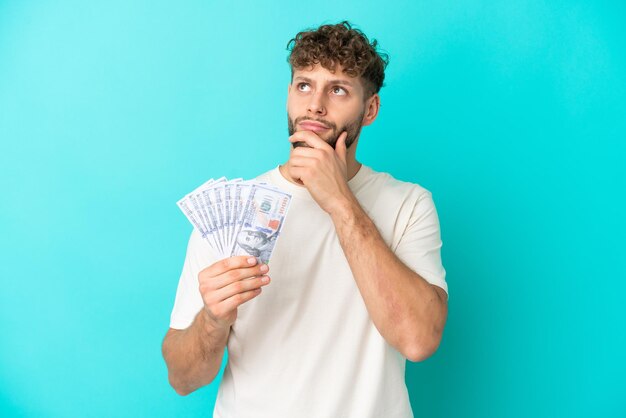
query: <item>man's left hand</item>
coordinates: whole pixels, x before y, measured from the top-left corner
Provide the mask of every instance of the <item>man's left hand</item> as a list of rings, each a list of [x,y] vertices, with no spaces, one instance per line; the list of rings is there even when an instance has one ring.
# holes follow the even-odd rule
[[[353,195],[347,183],[347,176],[346,149],[345,140],[348,132],[342,132],[337,140],[335,149],[312,131],[297,131],[288,139],[292,143],[300,141],[306,143],[309,147],[302,146],[292,149],[287,167],[289,175],[295,180],[303,184],[322,209],[331,214],[335,211],[340,209],[343,204],[350,201]]]

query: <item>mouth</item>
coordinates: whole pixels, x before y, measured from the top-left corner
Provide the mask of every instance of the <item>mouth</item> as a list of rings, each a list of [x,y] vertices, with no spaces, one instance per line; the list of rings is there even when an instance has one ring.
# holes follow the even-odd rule
[[[304,130],[308,130],[318,132],[324,131],[330,129],[327,126],[320,123],[309,121],[304,121],[299,124],[302,129]]]

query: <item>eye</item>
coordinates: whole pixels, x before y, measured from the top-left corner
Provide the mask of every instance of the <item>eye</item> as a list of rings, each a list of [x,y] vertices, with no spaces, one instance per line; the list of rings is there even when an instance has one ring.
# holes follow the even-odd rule
[[[332,91],[335,92],[338,90],[340,90],[342,93],[336,95],[344,96],[342,95],[347,95],[347,91],[344,88],[336,86],[334,87],[333,87]]]
[[[301,82],[303,83],[298,83],[297,85],[297,89],[301,91],[305,91],[300,87],[304,86],[308,86],[308,83]]]

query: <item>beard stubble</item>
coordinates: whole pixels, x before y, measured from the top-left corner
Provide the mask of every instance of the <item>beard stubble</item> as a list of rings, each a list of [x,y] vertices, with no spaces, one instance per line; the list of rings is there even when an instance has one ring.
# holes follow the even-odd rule
[[[345,124],[338,130],[335,124],[320,120],[319,122],[329,126],[332,131],[331,135],[328,139],[321,138],[335,149],[338,138],[343,131],[347,131],[347,135],[345,143],[348,149],[358,137],[362,128],[361,124],[365,113],[365,108],[358,118]],[[293,135],[296,131],[295,127],[297,124],[306,120],[315,120],[308,118],[298,118],[294,121],[287,113],[289,136]],[[292,143],[293,149],[301,146],[310,147],[305,142],[301,141]]]

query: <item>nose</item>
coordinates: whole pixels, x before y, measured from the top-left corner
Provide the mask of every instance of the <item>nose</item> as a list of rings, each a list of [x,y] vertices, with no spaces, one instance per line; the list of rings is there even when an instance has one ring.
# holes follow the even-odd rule
[[[325,114],[326,112],[324,101],[323,91],[318,91],[312,95],[309,103],[308,110],[309,112],[321,115]]]

